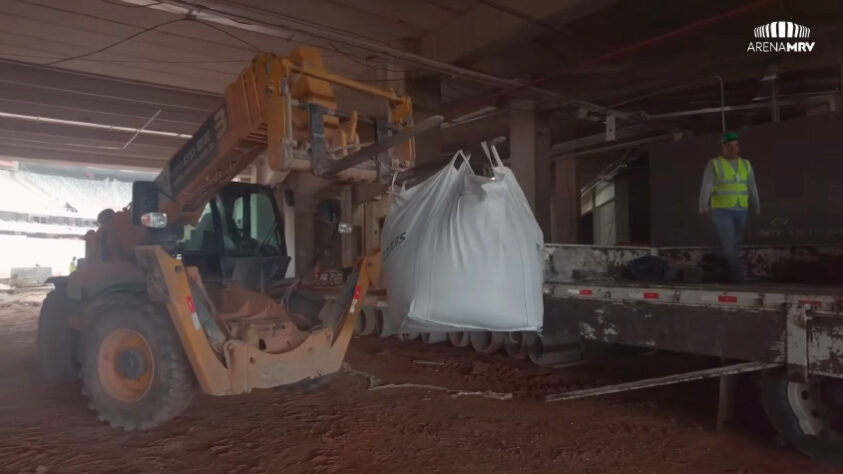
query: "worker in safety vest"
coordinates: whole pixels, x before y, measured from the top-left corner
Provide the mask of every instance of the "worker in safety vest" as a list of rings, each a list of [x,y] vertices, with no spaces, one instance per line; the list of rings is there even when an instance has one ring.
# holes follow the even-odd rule
[[[756,215],[760,215],[760,203],[753,170],[749,161],[739,157],[738,133],[734,132],[724,132],[721,139],[723,155],[708,161],[700,191],[699,208],[701,213],[710,214],[721,243],[723,251],[730,268],[731,276],[734,281],[740,281],[743,276],[740,263],[739,253],[747,220],[748,211],[750,206]]]

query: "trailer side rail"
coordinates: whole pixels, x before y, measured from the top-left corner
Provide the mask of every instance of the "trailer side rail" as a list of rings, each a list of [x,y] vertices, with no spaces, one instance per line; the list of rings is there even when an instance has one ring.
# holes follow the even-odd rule
[[[617,286],[601,284],[573,283],[553,283],[544,285],[545,294],[552,297],[625,303],[644,303],[715,308],[725,310],[735,309],[752,310],[783,311],[788,305],[802,305],[810,309],[811,313],[831,316],[841,316],[841,299],[839,295],[821,294],[803,294],[774,291],[770,292],[754,291],[730,291],[681,287],[673,288],[665,286]]]

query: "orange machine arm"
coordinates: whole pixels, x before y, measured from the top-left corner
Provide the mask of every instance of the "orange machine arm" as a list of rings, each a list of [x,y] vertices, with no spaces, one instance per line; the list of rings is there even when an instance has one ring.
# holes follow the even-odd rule
[[[270,169],[285,175],[295,171],[306,171],[321,175],[331,174],[338,181],[355,182],[376,181],[393,171],[411,168],[415,161],[412,134],[412,104],[409,98],[400,96],[390,89],[379,89],[325,71],[321,50],[302,46],[286,57],[267,54],[258,55],[227,89],[223,106],[211,115],[193,136],[170,160],[155,181],[160,192],[166,197],[161,207],[170,222],[195,223],[205,205],[220,189],[266,151]],[[333,86],[345,87],[384,102],[388,113],[386,121],[367,120],[374,130],[373,151],[374,156],[387,146],[393,147],[388,158],[379,157],[378,162],[362,160],[365,148],[357,129],[362,121],[356,111],[340,112],[334,96]],[[410,138],[398,144],[378,143],[393,133]],[[347,168],[336,161],[353,154]]]

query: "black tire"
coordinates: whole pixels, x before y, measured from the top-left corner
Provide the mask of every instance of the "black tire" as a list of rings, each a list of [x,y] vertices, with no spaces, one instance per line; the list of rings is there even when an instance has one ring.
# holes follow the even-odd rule
[[[509,357],[520,360],[526,359],[528,356],[528,335],[523,332],[520,331],[516,332],[508,332],[504,334],[504,350]]]
[[[503,348],[503,335],[500,333],[488,331],[472,331],[469,335],[470,346],[475,350],[473,351],[483,354],[495,354]]]
[[[449,332],[448,335],[448,340],[454,347],[461,348],[465,348],[470,346],[470,332]]]
[[[384,313],[382,309],[375,307],[374,310],[374,330],[373,334],[379,337],[385,337],[384,335],[386,322]]]
[[[78,371],[78,333],[69,327],[68,322],[69,313],[73,311],[74,302],[67,297],[63,288],[59,288],[48,293],[42,304],[38,322],[37,337],[37,349],[40,368],[45,379],[51,382],[64,382],[76,380]]]
[[[128,431],[149,429],[175,418],[189,406],[197,391],[195,378],[178,336],[167,313],[164,309],[152,304],[142,296],[121,294],[112,294],[104,297],[93,306],[94,321],[86,328],[83,346],[82,368],[83,392],[89,400],[89,407],[96,411],[100,420],[108,422],[111,426]],[[144,343],[145,353],[151,360],[145,363],[152,368],[143,372],[148,377],[143,393],[131,399],[114,396],[114,388],[109,389],[109,384],[120,383],[130,378],[111,378],[109,368],[101,369],[106,381],[101,380],[100,362],[106,359],[104,344],[116,335],[127,332],[141,336]],[[109,362],[102,362],[103,366],[110,367]]]
[[[355,329],[359,330],[358,335],[365,336],[375,334],[377,329],[376,314],[375,315],[376,308],[372,306],[365,306],[361,309]]]
[[[796,450],[815,460],[837,465],[843,465],[843,444],[840,437],[841,433],[835,432],[828,420],[831,415],[821,396],[819,386],[824,381],[820,378],[815,378],[806,384],[801,384],[788,381],[786,369],[776,369],[766,371],[760,375],[760,385],[762,404],[771,423],[778,433],[783,444]]]

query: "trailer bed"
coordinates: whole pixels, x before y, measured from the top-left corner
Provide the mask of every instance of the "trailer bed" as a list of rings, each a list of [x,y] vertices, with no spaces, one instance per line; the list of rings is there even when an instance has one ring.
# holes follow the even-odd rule
[[[843,318],[841,312],[843,293],[839,287],[828,285],[779,284],[767,282],[750,282],[738,284],[655,283],[623,281],[614,282],[546,283],[545,288],[545,314],[543,331],[548,334],[578,335],[587,340],[714,356],[726,359],[785,364],[806,376],[810,373],[843,378]]]
[[[578,282],[578,284],[586,284],[593,283],[610,286],[627,287],[644,286],[648,287],[683,290],[699,290],[725,292],[733,291],[767,293],[805,294],[835,295],[843,298],[843,287],[831,284],[825,285],[794,283],[785,283],[765,281],[744,281],[739,283],[723,282],[717,282],[697,283],[676,281],[668,282],[651,282],[626,280],[611,282]]]
[[[587,300],[623,302],[636,302],[713,308],[726,310],[741,309],[783,311],[788,304],[799,304],[809,307],[813,313],[829,315],[840,315],[843,298],[843,288],[835,285],[814,285],[768,282],[714,283],[658,282],[628,281],[594,282],[547,283],[544,287],[545,294],[557,298],[569,298]]]

